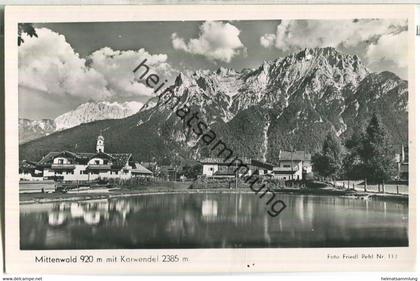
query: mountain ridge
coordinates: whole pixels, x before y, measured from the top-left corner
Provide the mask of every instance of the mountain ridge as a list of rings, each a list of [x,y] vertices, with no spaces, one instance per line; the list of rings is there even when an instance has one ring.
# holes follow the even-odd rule
[[[76,108],[57,117],[53,121],[52,119],[32,120],[24,118],[19,118],[19,141],[22,143],[38,138],[49,135],[57,131],[63,130],[77,126],[83,123],[87,123],[98,120],[111,119],[120,119],[134,114],[140,110],[145,104],[138,102],[125,102],[121,103],[115,102],[102,101],[100,102],[89,102],[81,104]]]
[[[358,56],[342,53],[333,48],[321,48],[305,49],[285,57],[262,63],[260,67],[250,70],[238,71],[220,68],[216,71],[200,70],[186,74],[179,74],[172,88],[175,94],[187,106],[200,112],[201,118],[239,155],[275,162],[280,150],[305,150],[312,152],[319,150],[326,133],[332,131],[339,137],[344,139],[363,126],[374,112],[378,115],[393,143],[406,143],[408,138],[408,83],[392,73],[386,71],[379,73],[370,72]],[[60,149],[71,147],[71,143],[83,137],[90,145],[77,147],[87,150],[91,148],[99,131],[103,130],[109,152],[132,152],[136,158],[145,161],[155,159],[168,162],[177,158],[199,159],[209,155],[210,151],[196,140],[193,134],[171,110],[156,105],[156,99],[152,99],[141,111],[129,117],[115,121],[98,121],[80,126],[22,145],[22,159],[41,157],[46,151],[46,147]]]

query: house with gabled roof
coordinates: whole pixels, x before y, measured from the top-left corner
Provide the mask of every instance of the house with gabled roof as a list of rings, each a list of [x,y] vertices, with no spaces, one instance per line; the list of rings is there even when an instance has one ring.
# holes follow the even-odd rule
[[[25,160],[19,163],[19,179],[25,181],[42,181],[43,179],[42,169],[39,169],[36,162],[28,161]]]
[[[280,150],[279,155],[278,165],[273,168],[273,172],[274,178],[284,180],[300,180],[304,179],[306,175],[312,173],[311,154],[304,151],[284,151]]]
[[[127,179],[138,176],[145,177],[153,176],[153,173],[138,163],[134,161],[131,153],[105,153],[105,145],[104,138],[101,134],[97,139],[96,153],[70,152],[72,151],[50,152],[36,163],[37,169],[43,170],[43,179],[50,179],[66,181],[90,181],[98,179]]]
[[[237,165],[231,163],[222,158],[203,158],[200,162],[203,166],[203,170],[202,174],[207,177],[216,178],[234,178],[239,175],[241,175]],[[247,158],[241,158],[242,164],[247,166],[251,164],[251,159]],[[252,174],[250,170],[248,170],[248,174]]]
[[[238,166],[236,164],[226,160],[222,158],[203,158],[200,162],[203,166],[203,170],[202,174],[207,177],[218,178],[234,178],[238,176],[244,176],[244,174],[250,175],[253,173],[259,176],[271,177],[272,175],[273,165],[260,160],[257,160],[244,157],[239,160],[241,160],[241,164],[247,167],[247,169],[238,169]]]

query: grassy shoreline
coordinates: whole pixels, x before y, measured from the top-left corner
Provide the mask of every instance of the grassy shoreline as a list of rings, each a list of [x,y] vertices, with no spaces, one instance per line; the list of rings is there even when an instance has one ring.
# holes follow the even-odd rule
[[[123,188],[107,192],[78,193],[22,193],[19,197],[20,204],[50,203],[57,202],[63,202],[87,200],[93,200],[115,198],[132,197],[148,195],[165,194],[183,194],[187,193],[191,194],[202,193],[255,193],[248,188],[231,189],[227,188],[214,188],[202,189],[204,188],[193,189],[189,188],[189,184],[185,183],[170,187],[166,186],[153,186],[133,188]],[[307,188],[303,189],[287,188],[282,189],[274,189],[273,191],[278,194],[314,195],[321,196],[340,196],[360,198],[366,196],[376,199],[397,201],[403,203],[408,201],[408,195],[383,193],[361,192],[350,190],[346,190],[334,188]]]

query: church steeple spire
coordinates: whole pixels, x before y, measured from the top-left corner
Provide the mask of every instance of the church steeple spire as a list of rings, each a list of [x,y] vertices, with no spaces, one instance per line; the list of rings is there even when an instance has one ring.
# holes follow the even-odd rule
[[[99,153],[104,153],[104,137],[102,135],[102,131],[101,129],[99,136],[97,137],[96,152]]]

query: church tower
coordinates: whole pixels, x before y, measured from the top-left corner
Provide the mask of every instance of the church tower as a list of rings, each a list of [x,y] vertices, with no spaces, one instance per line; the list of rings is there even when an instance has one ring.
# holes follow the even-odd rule
[[[101,133],[98,137],[97,139],[96,152],[99,153],[104,153],[104,138]]]

